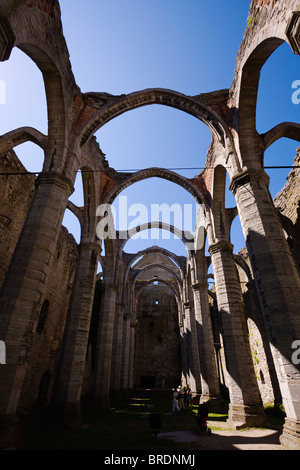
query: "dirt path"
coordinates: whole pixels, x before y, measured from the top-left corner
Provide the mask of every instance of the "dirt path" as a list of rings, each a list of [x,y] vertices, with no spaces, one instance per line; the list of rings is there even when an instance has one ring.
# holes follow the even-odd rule
[[[172,433],[163,433],[159,434],[158,438],[168,438],[180,443],[186,443],[191,450],[283,450],[279,441],[280,431],[268,429],[251,429],[238,431],[225,429],[223,430],[213,430],[211,435],[203,435],[197,436],[188,431],[181,432],[177,431]],[[211,426],[221,427],[222,425],[218,422],[209,421],[207,426]]]

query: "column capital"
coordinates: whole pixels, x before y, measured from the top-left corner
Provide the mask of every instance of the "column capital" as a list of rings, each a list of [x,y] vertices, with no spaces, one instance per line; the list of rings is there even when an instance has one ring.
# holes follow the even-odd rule
[[[265,170],[261,168],[262,169],[247,169],[243,171],[240,173],[233,175],[233,176],[229,185],[229,188],[234,195],[236,194],[237,190],[239,187],[251,182],[259,182],[257,181],[264,182],[268,187],[270,179]]]
[[[300,55],[300,12],[298,11],[294,11],[291,17],[288,25],[286,29],[286,36],[294,54]]]
[[[16,39],[15,35],[12,29],[8,20],[8,19],[1,15],[0,18],[0,61],[5,61],[9,59],[12,50]]]
[[[118,287],[115,283],[111,282],[107,281],[109,282],[104,283],[104,288],[108,290],[109,289],[114,292],[117,292],[118,291]]]
[[[210,255],[215,254],[221,252],[228,251],[232,252],[233,250],[233,246],[230,242],[226,241],[219,241],[213,244],[208,247],[208,252],[209,250]]]
[[[192,284],[192,286],[191,286],[193,290],[193,291],[202,290],[207,290],[208,288],[208,283],[206,282],[199,282]]]
[[[100,244],[99,244],[96,242],[80,242],[79,247],[79,249],[87,250],[91,250],[95,252],[97,254],[101,254],[102,249]]]
[[[59,186],[67,191],[69,195],[73,194],[74,188],[72,181],[68,178],[61,174],[56,172],[43,172],[39,174],[39,175],[36,179],[35,185],[38,187],[43,184],[53,184]]]

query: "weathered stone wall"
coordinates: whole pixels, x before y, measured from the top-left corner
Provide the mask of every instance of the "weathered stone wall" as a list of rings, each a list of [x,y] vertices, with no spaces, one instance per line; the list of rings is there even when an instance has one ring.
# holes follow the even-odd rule
[[[58,365],[60,348],[63,336],[76,262],[77,252],[77,245],[72,235],[70,235],[65,227],[62,227],[57,247],[57,255],[52,270],[52,275],[46,291],[45,298],[49,303],[49,308],[44,326],[41,331],[37,328],[30,354],[29,363],[20,401],[20,408],[22,411],[27,410],[36,404],[40,407],[48,405],[51,398],[54,382]]]
[[[149,290],[142,298],[143,302],[137,315],[136,338],[135,361],[135,387],[141,387],[141,377],[151,377],[155,380],[154,385],[156,388],[167,387],[176,387],[180,381],[181,364],[177,306],[174,297],[170,292],[171,290],[163,286],[155,286],[155,292]]]
[[[62,227],[60,233],[56,251],[56,256],[51,270],[52,274],[47,286],[44,300],[49,306],[43,325],[35,325],[37,330],[35,334],[33,343],[28,360],[28,368],[20,399],[19,412],[23,413],[32,408],[36,402],[41,406],[49,403],[59,355],[59,350],[63,334],[77,255],[77,245],[72,235],[68,233],[66,228]],[[12,150],[0,158],[0,173],[19,173],[19,175],[8,174],[0,176],[1,180],[0,189],[1,204],[0,217],[0,286],[3,282],[33,197],[35,189],[35,175],[25,174],[26,170],[14,152]]]
[[[286,236],[299,273],[300,273],[300,167],[300,148],[297,149],[297,154],[294,160],[294,167],[288,175],[286,184],[274,199],[274,203],[280,214],[282,225],[286,233]]]
[[[0,199],[1,203],[0,216],[0,238],[1,242],[0,251],[0,288],[2,284],[21,231],[23,226],[24,220],[29,209],[34,192],[34,175],[25,175],[20,173],[26,172],[26,170],[13,151],[11,151],[1,156],[0,161],[0,173],[19,173],[22,175],[0,175]]]
[[[254,284],[249,285],[245,271],[237,264],[245,306],[249,335],[249,339],[256,376],[261,395],[262,400],[265,405],[280,400],[280,395],[273,362],[272,364],[271,354],[266,340],[264,326],[262,320],[262,315],[255,289]],[[300,147],[294,160],[294,167],[288,175],[286,183],[282,189],[274,199],[274,204],[280,214],[282,225],[285,231],[298,271],[300,272],[300,223],[299,218],[300,196],[300,169],[298,168],[300,161]],[[253,274],[248,254],[247,249],[243,248],[238,254],[242,260],[246,262],[253,277]]]

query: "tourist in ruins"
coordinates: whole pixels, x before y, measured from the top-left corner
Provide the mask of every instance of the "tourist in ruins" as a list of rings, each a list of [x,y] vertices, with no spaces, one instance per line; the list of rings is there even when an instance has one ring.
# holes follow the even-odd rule
[[[179,407],[178,395],[178,390],[173,389],[173,396],[172,407],[172,411],[173,415],[177,410],[180,414],[181,411]]]
[[[183,390],[184,407],[188,408],[191,404],[192,406],[192,395],[191,390],[188,384],[187,383]]]
[[[177,398],[178,402],[178,405],[181,411],[184,407],[184,400],[183,389],[181,385],[179,385],[177,389],[178,394]]]

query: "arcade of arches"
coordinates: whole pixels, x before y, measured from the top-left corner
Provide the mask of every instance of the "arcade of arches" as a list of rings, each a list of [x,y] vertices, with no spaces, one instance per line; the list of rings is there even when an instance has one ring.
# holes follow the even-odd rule
[[[300,449],[300,373],[295,346],[300,339],[299,290],[299,170],[293,168],[284,189],[273,202],[268,188],[269,180],[263,166],[264,151],[281,137],[300,141],[300,123],[283,122],[263,135],[257,133],[255,118],[260,72],[265,62],[282,43],[287,42],[293,54],[300,54],[300,0],[281,1],[251,0],[249,14],[255,21],[249,22],[238,54],[231,89],[191,96],[175,91],[155,88],[118,96],[102,92],[81,93],[73,75],[63,34],[58,0],[7,0],[0,5],[0,59],[9,60],[13,47],[21,49],[43,71],[48,111],[48,134],[44,135],[34,128],[26,127],[15,129],[0,137],[1,172],[22,173],[24,169],[14,150],[15,146],[30,140],[44,151],[43,170],[36,179],[34,175],[1,177],[0,254],[0,339],[6,348],[6,363],[0,366],[0,426],[1,448],[16,445],[19,417],[35,409],[49,410],[68,425],[81,426],[81,398],[88,396],[96,407],[109,408],[111,400],[127,394],[135,387],[171,387],[189,382],[196,400],[210,402],[211,408],[220,409],[229,400],[228,422],[234,429],[265,424],[264,404],[282,401],[287,414],[280,441],[284,449]],[[96,131],[120,114],[151,103],[169,106],[190,114],[208,126],[213,135],[204,170],[190,180],[164,168],[152,168],[128,174],[110,168],[94,136]],[[201,208],[193,236],[184,237],[176,227],[169,227],[186,245],[186,256],[180,256],[154,245],[137,253],[127,253],[124,246],[132,234],[114,231],[115,236],[99,239],[100,205],[112,203],[120,192],[137,181],[158,176],[179,185],[193,196]],[[240,218],[246,248],[234,255],[230,238],[230,226],[236,215]],[[80,220],[81,236],[79,245],[61,224],[67,208]],[[82,174],[84,204],[77,208],[69,199],[73,191],[75,176],[80,169]],[[225,208],[226,172],[230,179],[230,188],[236,200],[236,208]],[[152,221],[157,228],[168,228],[158,221]],[[149,229],[147,225],[132,232]]]

